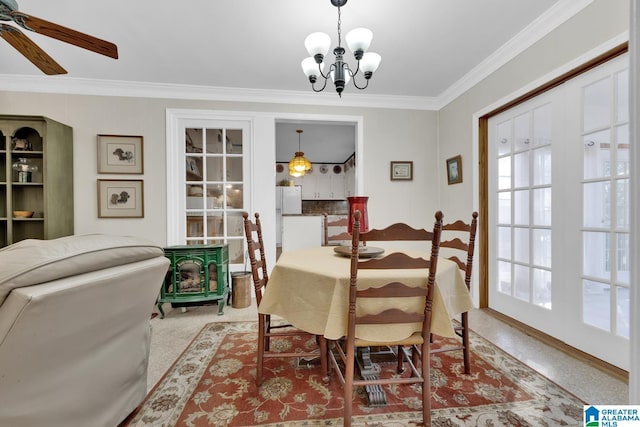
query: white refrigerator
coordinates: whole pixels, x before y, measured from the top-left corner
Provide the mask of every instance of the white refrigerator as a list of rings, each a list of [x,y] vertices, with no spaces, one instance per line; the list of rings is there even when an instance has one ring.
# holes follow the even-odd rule
[[[281,246],[282,242],[282,216],[286,214],[302,214],[302,203],[301,186],[276,186],[276,234],[277,246]]]

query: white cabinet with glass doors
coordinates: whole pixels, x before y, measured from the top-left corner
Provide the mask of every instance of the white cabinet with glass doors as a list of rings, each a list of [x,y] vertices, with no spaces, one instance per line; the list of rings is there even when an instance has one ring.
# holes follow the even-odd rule
[[[244,233],[242,212],[246,206],[244,182],[245,170],[245,157],[248,145],[248,124],[241,122],[219,122],[217,127],[214,123],[205,123],[201,126],[187,126],[184,131],[184,149],[185,167],[184,184],[185,206],[183,219],[185,226],[184,240],[187,245],[215,244],[229,244],[229,264],[240,264],[244,262]]]

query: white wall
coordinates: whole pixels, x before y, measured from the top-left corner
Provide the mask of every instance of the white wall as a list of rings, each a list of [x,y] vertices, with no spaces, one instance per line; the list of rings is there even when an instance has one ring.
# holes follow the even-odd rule
[[[370,195],[369,216],[372,225],[383,225],[393,221],[404,221],[421,227],[433,224],[433,212],[439,208],[437,177],[436,112],[356,108],[323,107],[277,104],[194,101],[34,93],[0,92],[0,114],[37,115],[46,116],[71,126],[74,132],[74,220],[76,233],[99,232],[143,236],[162,245],[166,244],[166,194],[165,109],[198,109],[232,111],[285,113],[362,116],[364,138],[363,161],[358,166],[363,168],[363,195]],[[144,175],[96,175],[96,134],[107,134],[140,135],[144,136]],[[145,215],[143,219],[98,219],[96,185],[97,178],[112,179],[144,179],[145,191]],[[254,160],[254,182],[258,185],[275,182],[275,128],[263,119],[255,120],[254,139],[259,154]],[[410,182],[391,182],[389,178],[389,160],[414,160],[414,180]],[[266,192],[261,189],[254,191],[254,205],[251,209],[275,209],[275,192]]]

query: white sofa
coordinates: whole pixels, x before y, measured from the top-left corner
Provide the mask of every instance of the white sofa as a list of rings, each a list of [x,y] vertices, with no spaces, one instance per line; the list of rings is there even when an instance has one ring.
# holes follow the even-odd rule
[[[146,396],[151,315],[169,264],[162,248],[147,241],[132,237],[87,234],[71,236],[52,240],[24,240],[0,250],[0,427],[92,427],[97,426],[116,427]]]

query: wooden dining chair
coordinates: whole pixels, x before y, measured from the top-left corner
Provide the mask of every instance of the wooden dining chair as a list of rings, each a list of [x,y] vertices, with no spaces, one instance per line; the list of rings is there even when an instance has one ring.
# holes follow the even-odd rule
[[[323,380],[328,381],[327,343],[325,338],[296,328],[292,325],[287,323],[273,323],[270,315],[258,313],[258,344],[257,361],[256,382],[259,387],[263,382],[264,360],[268,358],[320,358]],[[256,302],[259,307],[263,294],[266,290],[269,278],[259,213],[255,213],[255,221],[250,220],[248,212],[243,212],[245,233],[248,253],[256,298]],[[272,340],[283,339],[292,339],[296,338],[307,339],[315,338],[319,349],[314,351],[298,352],[279,352],[271,349]]]
[[[470,290],[477,225],[478,212],[473,212],[470,224],[460,220],[444,225],[443,224],[440,248],[446,248],[441,255],[456,263],[464,275],[466,287]],[[468,312],[462,312],[459,324],[454,324],[454,331],[461,339],[460,345],[446,346],[431,350],[432,354],[436,353],[462,350],[463,354],[464,368],[465,374],[470,374],[471,370],[469,334],[469,325]]]
[[[430,259],[414,258],[402,252],[391,252],[383,257],[360,261],[359,256],[359,245],[362,237],[366,234],[369,241],[397,240],[397,236],[407,236],[407,226],[398,226],[379,231],[360,234],[360,212],[356,211],[353,216],[349,293],[348,327],[346,337],[342,340],[330,342],[329,361],[344,389],[344,426],[351,426],[353,388],[361,386],[365,387],[402,384],[420,384],[422,388],[422,403],[423,421],[425,426],[431,425],[431,411],[430,362],[429,341],[431,324],[432,306],[443,214],[439,210],[435,215],[436,220],[432,231],[428,232],[431,242]],[[396,375],[362,376],[356,379],[355,372],[356,350],[363,347],[386,347],[398,348]],[[378,287],[360,288],[358,284],[358,273],[366,269],[425,269],[424,286],[412,286],[404,283],[399,279],[382,284]],[[383,342],[359,338],[358,334],[359,326],[374,325],[378,328],[389,330],[393,325],[417,323],[421,325],[420,330],[409,336],[398,336]],[[405,298],[420,298],[420,308],[416,311],[399,309],[404,305],[398,301]],[[373,299],[384,307],[377,314],[370,314],[361,308],[366,301]],[[405,362],[410,366],[410,373],[401,375]]]
[[[346,231],[341,232],[337,234],[329,234],[329,227],[348,227],[348,218],[343,218],[333,221],[328,221],[328,213],[323,213],[323,227],[324,233],[323,242],[323,246],[327,246],[333,243],[344,241],[351,241],[351,235]]]

